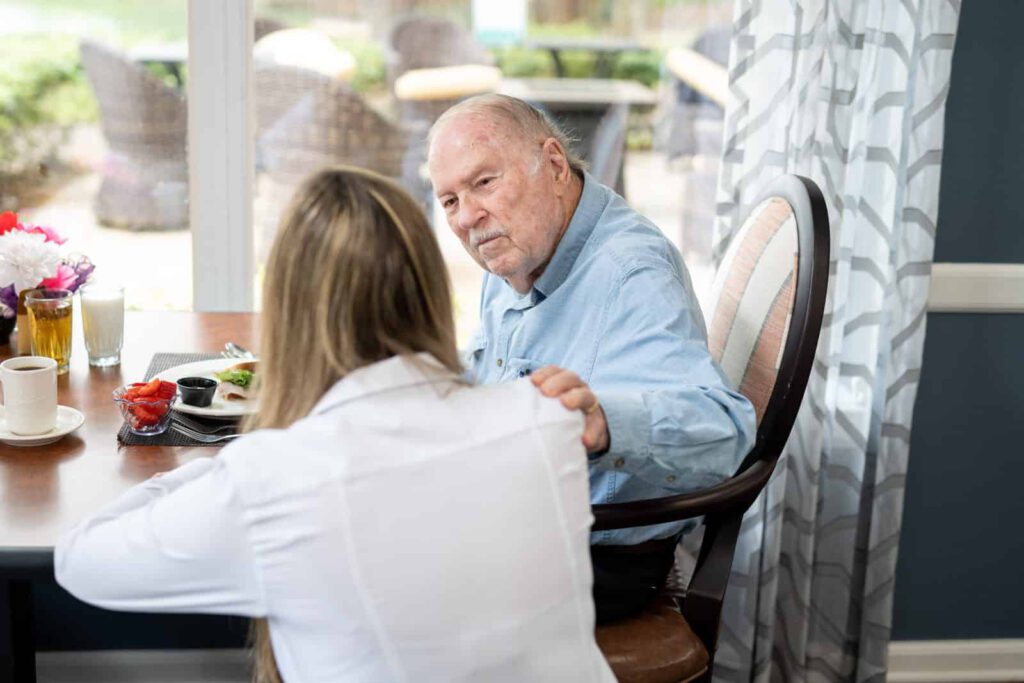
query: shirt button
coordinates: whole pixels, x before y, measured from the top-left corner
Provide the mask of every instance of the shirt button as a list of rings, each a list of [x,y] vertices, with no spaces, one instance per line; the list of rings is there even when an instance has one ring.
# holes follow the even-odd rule
[[[496,364],[498,367],[502,367],[503,363],[502,358],[501,360],[500,358],[496,360]]]
[[[676,478],[675,475],[671,475],[671,474],[667,476],[666,479],[669,482],[674,482]]]
[[[615,460],[614,465],[616,468],[620,468],[624,466],[624,459],[622,458],[618,458],[620,459]]]

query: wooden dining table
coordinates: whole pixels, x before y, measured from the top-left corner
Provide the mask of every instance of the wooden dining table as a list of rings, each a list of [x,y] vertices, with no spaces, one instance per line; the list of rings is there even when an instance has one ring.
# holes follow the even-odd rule
[[[53,444],[33,447],[14,447],[0,442],[0,606],[6,600],[9,609],[0,611],[0,681],[35,681],[35,648],[32,636],[32,579],[53,577],[53,547],[61,532],[96,511],[134,485],[160,472],[171,470],[195,458],[213,456],[217,447],[120,446],[116,437],[123,420],[110,395],[117,386],[143,379],[153,355],[160,352],[186,353],[219,352],[229,340],[253,350],[258,342],[258,315],[245,313],[160,312],[127,312],[121,365],[108,368],[89,367],[80,327],[76,325],[69,373],[58,377],[58,402],[81,411],[86,419],[78,430]],[[0,362],[13,354],[10,347],[0,346]]]

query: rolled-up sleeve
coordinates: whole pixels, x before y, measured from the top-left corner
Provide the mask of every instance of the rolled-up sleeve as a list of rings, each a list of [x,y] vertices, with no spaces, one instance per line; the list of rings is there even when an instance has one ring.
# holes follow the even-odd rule
[[[590,380],[605,412],[611,441],[608,453],[593,461],[593,468],[623,471],[658,487],[684,491],[712,484],[730,476],[753,444],[756,420],[753,407],[745,397],[733,390],[708,352],[704,326],[682,281],[667,269],[644,266],[625,272],[608,309],[606,332],[601,337]]]

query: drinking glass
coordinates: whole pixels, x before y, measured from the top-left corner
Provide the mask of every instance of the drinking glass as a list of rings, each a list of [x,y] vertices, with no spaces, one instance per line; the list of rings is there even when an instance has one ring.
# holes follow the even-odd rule
[[[119,364],[123,342],[124,324],[124,287],[101,284],[92,284],[81,288],[81,309],[85,343],[88,353],[90,366],[105,367]]]
[[[53,358],[57,363],[57,374],[63,374],[68,372],[71,350],[72,328],[72,292],[65,290],[47,290],[41,289],[30,291],[26,297],[26,307],[28,311],[29,329],[31,339],[32,355]]]

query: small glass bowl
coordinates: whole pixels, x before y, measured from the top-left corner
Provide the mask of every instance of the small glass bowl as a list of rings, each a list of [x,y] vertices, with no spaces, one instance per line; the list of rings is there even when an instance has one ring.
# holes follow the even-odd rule
[[[134,386],[130,384],[118,388],[113,393],[113,398],[119,409],[132,434],[143,436],[150,436],[164,433],[170,424],[172,408],[178,398],[177,394],[168,399],[153,397],[141,397],[135,400],[126,400],[123,395]]]

